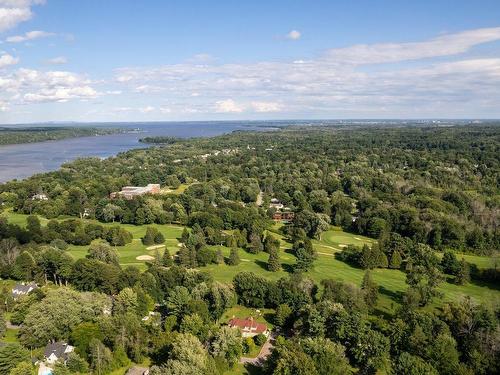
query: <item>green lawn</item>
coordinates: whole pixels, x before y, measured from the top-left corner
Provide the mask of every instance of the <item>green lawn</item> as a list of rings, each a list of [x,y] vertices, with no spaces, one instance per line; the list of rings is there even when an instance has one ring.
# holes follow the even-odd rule
[[[7,343],[16,343],[18,342],[18,338],[17,336],[18,330],[16,329],[6,329],[6,332],[4,337],[0,339],[0,342]]]
[[[97,223],[107,227],[115,225],[119,225],[133,234],[133,241],[129,244],[116,248],[122,266],[128,266],[133,265],[145,270],[145,260],[137,260],[137,256],[146,255],[155,256],[156,250],[152,249],[148,249],[142,243],[140,239],[144,236],[148,226],[156,227],[165,237],[165,244],[172,255],[177,253],[179,241],[177,240],[181,235],[184,227],[177,225],[160,225],[156,224],[144,225],[139,226],[130,224],[108,223],[101,223],[95,220],[83,219],[89,223]],[[25,227],[27,215],[15,213],[9,210],[4,212],[0,215],[8,218],[9,222],[17,224]],[[70,245],[68,252],[75,259],[85,258],[89,246],[82,246]],[[48,220],[39,216],[42,225],[46,225]],[[164,246],[157,249],[160,255],[164,253]],[[66,218],[59,218],[60,221]]]
[[[455,253],[458,260],[465,259],[469,263],[477,265],[478,268],[500,268],[500,258],[498,254],[495,256],[482,256],[474,255],[459,253]],[[442,257],[444,253],[437,253],[438,257]]]
[[[349,244],[360,246],[364,244],[374,244],[376,240],[343,231],[339,228],[333,227],[328,231],[323,233],[320,240],[314,240],[313,244],[318,252],[318,258],[315,262],[314,269],[306,274],[319,283],[323,279],[330,278],[342,280],[360,285],[365,271],[335,259],[334,254]],[[274,280],[287,275],[295,262],[295,258],[290,252],[291,245],[285,241],[279,233],[279,225],[275,225],[271,230],[280,240],[282,249],[280,257],[284,269],[278,272],[271,272],[267,270],[268,253],[262,253],[255,255],[240,249],[241,262],[238,266],[218,265],[211,265],[201,268],[211,272],[216,280],[230,282],[237,273],[243,271],[251,271],[269,279]],[[381,269],[372,271],[374,279],[379,285],[381,293],[379,308],[389,312],[397,305],[398,298],[406,289],[405,274],[399,270]],[[134,265],[144,269],[146,261],[135,259],[141,255],[149,255],[154,256],[155,250],[148,249],[141,243],[140,239],[145,233],[147,225],[139,226],[127,224],[120,224],[124,228],[131,232],[134,238],[133,242],[125,246],[116,248],[123,266]],[[480,301],[489,301],[498,299],[500,295],[499,289],[488,285],[479,285],[472,283],[462,286],[447,283],[443,283],[440,288],[444,295],[444,300],[454,300],[463,295],[468,295]],[[166,239],[166,245],[173,256],[178,249],[178,239],[183,231],[183,226],[169,225],[155,225],[163,234]],[[464,257],[468,261],[476,264],[480,267],[488,267],[494,264],[496,258],[470,255],[464,255],[459,254],[458,258]],[[9,221],[21,225],[25,224],[27,215],[19,214],[7,211],[2,214],[8,217]],[[76,259],[84,257],[87,252],[87,246],[70,246],[69,253]],[[223,254],[229,257],[229,248],[221,247]],[[163,248],[159,248],[158,253],[163,254]],[[117,224],[107,223],[102,225],[108,226]],[[46,223],[47,219],[41,218],[42,223]],[[88,222],[97,222],[92,220]]]
[[[119,246],[115,247],[116,251],[118,252],[120,263],[123,267],[135,265],[141,269],[145,269],[146,260],[138,260],[137,257],[143,255],[155,256],[156,250],[161,255],[163,254],[165,247],[163,246],[156,249],[148,249],[148,246],[143,245],[140,238],[144,236],[147,226],[152,226],[157,228],[165,236],[165,244],[172,256],[177,252],[179,243],[178,239],[181,235],[184,227],[175,225],[157,225],[157,224],[138,226],[123,224],[122,226],[133,234],[133,238],[132,242],[124,246]],[[78,259],[85,257],[89,246],[79,246],[71,245],[68,250],[69,254]]]
[[[340,250],[342,245],[354,244],[359,246],[365,243],[370,244],[376,242],[373,239],[341,231],[336,227],[323,234],[321,240],[312,242],[318,253],[318,258],[314,264],[314,269],[305,274],[310,277],[318,283],[323,279],[331,278],[353,283],[357,285],[361,284],[365,271],[351,266],[334,258],[334,254]],[[240,264],[236,266],[220,265],[210,265],[202,268],[211,273],[217,281],[230,282],[238,272],[250,271],[270,279],[274,280],[287,275],[295,261],[295,257],[290,252],[291,245],[285,242],[278,232],[278,228],[274,226],[272,234],[280,238],[282,245],[280,256],[283,269],[277,272],[269,272],[266,267],[269,254],[262,252],[256,255],[248,253],[242,249],[239,250]],[[378,283],[380,290],[378,309],[384,312],[392,313],[398,304],[399,298],[407,288],[405,281],[406,277],[404,273],[398,270],[384,269],[377,269],[372,271],[373,279]],[[439,288],[444,295],[443,301],[455,300],[467,294],[480,301],[489,302],[500,298],[500,291],[488,285],[479,285],[472,283],[462,286],[443,282]],[[489,261],[490,257],[469,256],[469,259],[484,262],[483,257]],[[228,257],[229,249],[224,247],[220,247],[224,255]]]

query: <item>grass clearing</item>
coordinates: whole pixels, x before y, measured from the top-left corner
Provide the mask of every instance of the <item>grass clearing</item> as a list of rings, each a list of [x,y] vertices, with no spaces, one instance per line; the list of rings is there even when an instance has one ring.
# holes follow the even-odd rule
[[[375,240],[355,234],[344,232],[337,228],[333,228],[323,234],[321,240],[313,240],[313,245],[318,252],[318,258],[314,264],[314,268],[305,274],[318,283],[322,280],[330,278],[360,285],[364,276],[365,270],[357,268],[338,260],[334,256],[336,252],[340,251],[339,244],[353,245],[374,244]],[[256,254],[251,254],[242,249],[239,250],[239,255],[242,262],[237,266],[219,265],[211,265],[201,268],[210,272],[216,280],[229,283],[238,272],[249,271],[274,281],[289,274],[295,262],[295,256],[290,252],[291,244],[287,243],[279,233],[279,227],[275,225],[272,229],[273,235],[279,238],[281,242],[280,258],[283,269],[277,272],[267,271],[268,254],[263,252]],[[399,270],[385,269],[374,269],[372,273],[373,279],[379,286],[380,295],[378,305],[379,310],[386,313],[392,313],[397,306],[401,297],[407,288],[405,273]],[[500,290],[490,285],[480,285],[473,283],[461,286],[444,282],[439,287],[444,296],[442,301],[449,301],[456,300],[466,295],[470,296],[478,301],[489,302],[500,299]],[[221,249],[225,257],[229,256],[229,249],[224,247],[213,247]],[[484,262],[483,257],[489,261],[490,257],[469,256],[471,260],[478,258]]]
[[[318,283],[323,279],[332,278],[360,285],[365,271],[351,266],[336,259],[334,255],[345,245],[351,245],[361,246],[365,244],[372,245],[376,240],[355,234],[345,232],[335,226],[323,233],[320,240],[314,240],[313,244],[318,253],[318,258],[315,262],[313,269],[305,274]],[[275,280],[288,275],[295,263],[295,256],[290,252],[291,244],[286,241],[280,233],[281,224],[275,224],[270,230],[281,242],[280,258],[283,269],[277,272],[271,272],[267,270],[268,254],[263,252],[259,254],[251,254],[242,249],[238,250],[241,262],[238,266],[219,265],[213,264],[200,268],[211,273],[216,280],[229,283],[238,272],[250,271],[271,280]],[[380,286],[379,310],[390,312],[396,307],[402,294],[407,288],[404,273],[398,270],[384,269],[372,270],[373,278]],[[133,241],[129,244],[116,248],[122,266],[136,266],[142,269],[146,268],[145,261],[137,260],[137,256],[146,255],[154,256],[158,252],[162,256],[164,249],[149,249],[143,245],[140,239],[145,234],[147,225],[138,226],[129,224],[107,223],[99,223],[104,226],[119,225],[133,234]],[[500,293],[498,287],[473,283],[461,286],[443,282],[439,288],[444,293],[443,301],[455,300],[465,295],[469,295],[479,301],[489,302],[500,298]],[[166,240],[165,244],[172,256],[179,250],[179,243],[178,239],[182,233],[183,227],[176,225],[163,225],[151,224],[163,234]],[[499,258],[462,254],[456,254],[460,260],[463,256],[467,261],[477,264],[479,268],[493,267]],[[25,226],[27,215],[6,211],[1,215],[7,217],[10,222]],[[84,258],[87,254],[88,246],[72,246],[67,251],[76,259]],[[230,249],[223,246],[210,246],[214,249],[220,248],[227,260]],[[47,223],[48,219],[40,218],[43,225]],[[98,223],[97,221],[84,219],[88,222]]]
[[[167,224],[168,225],[151,224],[138,226],[138,225],[114,223],[103,223],[90,219],[83,219],[83,222],[99,224],[105,227],[109,227],[118,225],[130,232],[133,236],[132,242],[123,246],[114,247],[118,253],[121,266],[136,266],[143,270],[146,269],[146,260],[137,260],[137,257],[147,255],[154,257],[157,251],[161,256],[166,247],[148,249],[149,246],[143,245],[141,239],[145,234],[147,226],[155,227],[162,233],[165,238],[165,244],[172,256],[178,251],[179,237],[180,239],[184,227],[179,225]],[[25,227],[28,215],[16,213],[8,209],[0,215],[7,218],[9,222]],[[67,251],[75,260],[83,258],[87,255],[88,246],[84,246],[70,245]],[[45,218],[38,216],[42,225],[46,225],[49,220]],[[62,220],[72,218],[70,217],[62,217],[57,220]]]

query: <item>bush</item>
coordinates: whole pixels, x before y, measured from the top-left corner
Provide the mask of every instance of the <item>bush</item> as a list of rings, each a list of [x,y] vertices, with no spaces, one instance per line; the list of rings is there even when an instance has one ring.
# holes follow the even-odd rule
[[[267,341],[267,337],[263,334],[259,334],[259,335],[254,336],[253,340],[257,346],[262,346]]]
[[[50,242],[50,246],[64,251],[67,250],[69,245],[64,240],[60,239],[55,239]]]
[[[243,352],[247,354],[255,350],[255,345],[254,340],[250,337],[248,337],[243,340]]]

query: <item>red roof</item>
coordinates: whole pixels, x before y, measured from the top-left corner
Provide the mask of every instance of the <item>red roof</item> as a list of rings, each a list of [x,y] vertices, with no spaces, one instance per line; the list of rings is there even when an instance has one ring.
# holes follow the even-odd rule
[[[244,319],[238,318],[234,318],[229,321],[229,326],[232,328],[236,327],[240,328],[243,332],[250,332],[260,334],[258,333],[263,333],[267,331],[267,327],[265,324],[256,322],[253,318],[248,318]]]

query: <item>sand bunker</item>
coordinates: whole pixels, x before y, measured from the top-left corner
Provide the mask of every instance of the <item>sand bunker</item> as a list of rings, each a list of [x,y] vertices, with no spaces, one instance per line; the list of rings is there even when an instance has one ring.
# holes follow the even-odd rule
[[[341,248],[344,248],[348,246],[349,245],[344,244],[341,244],[337,245]]]
[[[156,259],[152,256],[148,255],[141,255],[136,257],[136,260],[145,261],[150,261]]]

